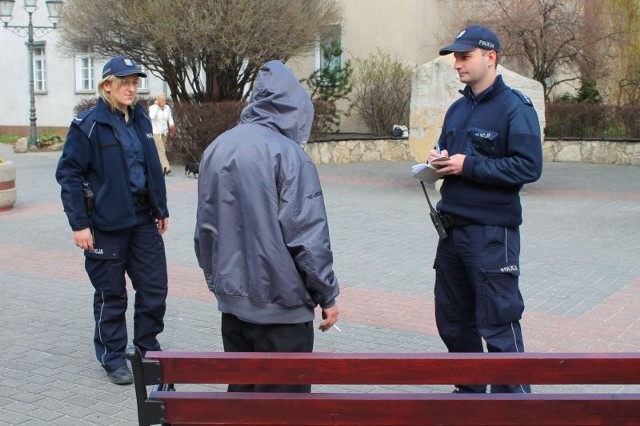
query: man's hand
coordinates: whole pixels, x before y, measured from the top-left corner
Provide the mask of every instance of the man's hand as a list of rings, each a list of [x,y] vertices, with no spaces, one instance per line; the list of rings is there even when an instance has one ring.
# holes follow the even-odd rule
[[[446,159],[448,160],[439,161],[438,164],[439,167],[436,172],[440,174],[447,175],[461,175],[463,169],[464,161],[466,157],[464,154],[456,154]]]
[[[339,314],[339,310],[337,304],[334,304],[331,308],[322,309],[322,315],[323,321],[320,323],[319,328],[323,332],[328,330],[337,322]]]
[[[157,227],[161,235],[162,235],[168,230],[169,224],[169,219],[168,217],[166,218],[159,219],[156,221]]]
[[[93,235],[90,228],[85,228],[81,230],[74,231],[74,242],[76,246],[84,250],[88,250],[90,251],[94,249],[93,243]]]
[[[429,153],[428,158],[428,162],[430,163],[434,160],[438,158],[448,157],[448,153],[447,150],[439,151],[434,148]]]

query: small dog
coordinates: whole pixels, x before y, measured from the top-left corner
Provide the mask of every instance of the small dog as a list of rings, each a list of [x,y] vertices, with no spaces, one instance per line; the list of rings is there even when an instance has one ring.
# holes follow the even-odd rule
[[[199,162],[191,160],[190,160],[186,162],[185,167],[185,176],[189,177],[189,175],[193,175],[194,178],[197,178],[199,173]]]

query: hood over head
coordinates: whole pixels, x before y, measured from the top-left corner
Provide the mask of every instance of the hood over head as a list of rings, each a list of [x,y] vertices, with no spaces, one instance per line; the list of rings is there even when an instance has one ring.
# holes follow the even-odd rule
[[[302,147],[309,140],[314,114],[314,109],[309,95],[291,71],[282,62],[274,60],[266,63],[260,67],[254,85],[249,105],[241,112],[240,123],[250,123],[261,124],[281,133]]]

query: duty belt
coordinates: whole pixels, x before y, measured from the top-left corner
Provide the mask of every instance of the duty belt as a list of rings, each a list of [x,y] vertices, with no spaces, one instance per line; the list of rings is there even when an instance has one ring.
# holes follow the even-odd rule
[[[451,229],[451,228],[464,226],[474,223],[467,219],[457,216],[439,212],[438,214],[440,217],[445,228],[446,229]]]
[[[132,196],[134,204],[139,205],[147,205],[149,201],[148,195],[145,193],[133,193]]]

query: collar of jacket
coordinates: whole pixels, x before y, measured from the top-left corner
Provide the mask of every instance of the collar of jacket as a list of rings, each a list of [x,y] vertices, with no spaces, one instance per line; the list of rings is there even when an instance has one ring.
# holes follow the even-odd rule
[[[508,88],[504,82],[501,74],[498,74],[493,84],[486,89],[478,95],[474,95],[471,89],[468,85],[462,90],[458,91],[465,97],[473,102],[481,102],[487,100],[491,98],[497,94]]]

